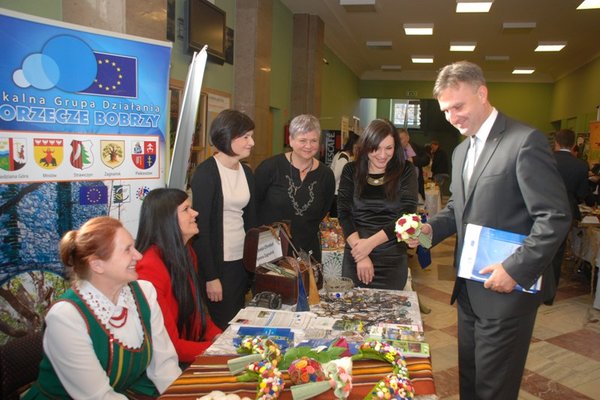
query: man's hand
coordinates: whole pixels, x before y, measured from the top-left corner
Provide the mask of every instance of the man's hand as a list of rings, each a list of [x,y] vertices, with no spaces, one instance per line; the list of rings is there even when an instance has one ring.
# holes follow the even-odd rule
[[[425,224],[421,224],[420,231],[421,229],[421,235],[425,235],[429,236],[430,239],[432,239],[432,226],[426,223]],[[408,238],[410,239],[406,240],[407,245],[411,248],[416,248],[420,243],[418,239],[419,238]]]
[[[484,288],[501,293],[509,293],[513,290],[517,283],[505,270],[501,263],[497,263],[488,266],[479,271],[480,274],[487,274],[491,273],[491,275],[484,283]]]
[[[207,294],[208,299],[211,301],[215,302],[219,302],[223,300],[223,295],[222,286],[220,280],[221,279],[215,279],[210,281],[209,280],[206,284]]]

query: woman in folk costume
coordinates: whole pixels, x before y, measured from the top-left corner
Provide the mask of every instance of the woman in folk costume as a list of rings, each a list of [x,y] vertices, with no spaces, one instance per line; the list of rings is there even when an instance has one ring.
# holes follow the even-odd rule
[[[133,238],[118,220],[105,216],[93,218],[84,224],[80,229],[67,232],[60,242],[60,256],[69,273],[73,283],[72,287],[51,306],[45,318],[46,325],[43,342],[44,356],[41,362],[38,379],[26,395],[24,399],[55,398],[104,399],[146,398],[159,396],[181,373],[175,349],[165,329],[162,314],[156,298],[156,291],[150,282],[137,281],[136,263],[143,256],[135,249]]]

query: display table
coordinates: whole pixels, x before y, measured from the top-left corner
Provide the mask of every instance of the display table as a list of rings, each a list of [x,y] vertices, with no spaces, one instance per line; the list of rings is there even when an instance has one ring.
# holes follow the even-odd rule
[[[569,233],[569,240],[571,253],[581,261],[587,261],[591,266],[591,283],[590,292],[593,294],[595,290],[595,297],[593,307],[600,310],[600,278],[594,289],[594,283],[596,272],[596,268],[600,268],[600,223],[594,222],[585,222],[573,227]]]
[[[227,365],[227,360],[236,356],[198,356],[195,361],[163,394],[159,399],[168,399],[195,400],[215,390],[219,390],[228,393],[234,393],[242,397],[246,396],[254,400],[256,394],[257,382],[237,382],[235,377],[230,375]],[[385,375],[391,371],[391,365],[385,362],[364,360],[355,362],[353,366],[353,388],[349,400],[356,400],[363,399],[378,381]],[[436,399],[435,390],[430,360],[421,358],[406,358],[409,374],[417,395],[416,399],[423,400]],[[283,373],[286,381],[286,386],[280,398],[286,400],[292,399],[287,373]],[[327,392],[315,398],[321,400],[332,399],[332,392]]]
[[[418,299],[415,292],[389,291],[356,288],[340,295],[322,292],[320,304],[311,307],[311,312],[298,312],[249,307],[240,311],[226,330],[202,356],[198,356],[195,361],[162,395],[160,399],[197,399],[215,390],[255,398],[257,382],[238,382],[235,376],[232,376],[227,367],[227,360],[236,356],[233,341],[240,326],[257,326],[273,328],[290,328],[294,333],[294,345],[300,345],[306,340],[343,338],[350,342],[362,343],[369,334],[380,331],[381,327],[397,324],[421,327],[420,336],[405,337],[405,332],[394,331],[397,339],[408,340],[423,340],[421,319],[418,306]],[[363,399],[379,380],[392,371],[391,364],[373,360],[360,360],[353,363],[353,389],[349,399]],[[416,398],[420,400],[433,400],[437,399],[433,377],[431,359],[427,353],[410,353],[421,357],[405,357],[410,377],[415,389]],[[283,372],[286,383],[281,399],[291,399],[290,385],[287,373]],[[316,399],[332,399],[332,392],[327,392]],[[393,329],[388,328],[382,335],[392,335]]]

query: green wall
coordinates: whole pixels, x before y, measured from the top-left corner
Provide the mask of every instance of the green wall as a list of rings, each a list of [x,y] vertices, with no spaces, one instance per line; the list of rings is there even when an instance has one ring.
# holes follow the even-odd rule
[[[555,128],[569,128],[579,132],[589,132],[589,122],[597,120],[597,108],[600,104],[600,56],[577,70],[556,82],[553,89],[550,115],[551,121],[557,121]]]
[[[58,20],[62,20],[62,0],[46,0],[42,1],[36,0],[0,0],[0,7],[32,15]]]
[[[323,54],[328,63],[323,65],[321,100],[321,127],[326,130],[333,129],[340,129],[342,116],[346,116],[350,118],[354,115],[358,115],[359,99],[359,79],[329,48],[325,47]]]
[[[208,88],[217,90],[231,94],[233,96],[234,89],[233,76],[233,66],[226,63],[222,65],[208,61],[206,67],[203,82],[203,88]],[[176,39],[173,45],[171,61],[171,78],[177,79],[183,81],[186,79],[189,65],[191,61],[191,54],[187,54],[187,46],[184,39],[179,39],[176,34]],[[235,0],[216,0],[215,5],[226,12],[227,27],[235,27]],[[178,0],[176,3],[176,21],[180,18],[185,18],[187,2]]]
[[[532,84],[498,83],[492,82],[488,84],[490,102],[499,110],[514,118],[518,119],[535,127],[545,132],[552,131],[549,112],[551,103],[552,90],[553,84]],[[359,86],[360,97],[377,98],[377,118],[390,118],[390,104],[389,99],[393,98],[400,99],[408,99],[412,98],[429,99],[433,98],[432,91],[434,82],[420,81],[360,81]]]

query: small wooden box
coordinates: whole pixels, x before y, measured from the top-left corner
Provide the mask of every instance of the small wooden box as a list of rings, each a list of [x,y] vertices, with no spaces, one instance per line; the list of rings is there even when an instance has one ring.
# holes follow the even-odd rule
[[[309,293],[309,273],[308,269],[298,272],[304,267],[295,258],[287,256],[289,245],[287,236],[282,227],[276,226],[253,228],[246,233],[244,245],[244,265],[247,270],[254,273],[254,294],[266,291],[281,294],[283,304],[291,305],[297,303],[299,283],[297,277],[300,272],[307,297]],[[297,273],[295,278],[271,274],[266,268],[261,266],[261,262],[269,262]],[[257,257],[261,258],[257,265]],[[264,248],[270,246],[272,249]],[[267,246],[263,244],[267,242]]]

